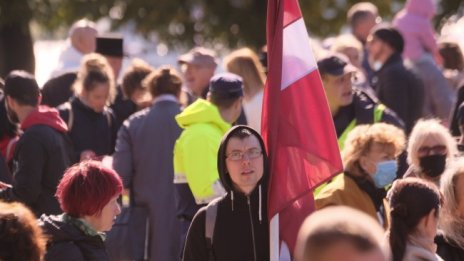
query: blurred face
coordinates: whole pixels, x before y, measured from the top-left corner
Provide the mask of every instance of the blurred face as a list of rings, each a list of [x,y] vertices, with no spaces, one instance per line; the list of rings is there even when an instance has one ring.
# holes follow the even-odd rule
[[[458,202],[457,211],[456,215],[462,218],[464,218],[464,175],[459,175],[457,180],[456,189],[455,187],[457,200]]]
[[[393,148],[375,143],[374,143],[367,154],[362,156],[361,157],[359,161],[362,168],[372,177],[376,173],[377,169],[377,164],[383,161],[394,160],[395,158]]]
[[[81,100],[89,107],[93,110],[98,113],[103,112],[104,109],[107,103],[108,97],[109,99],[110,85],[107,83],[94,83],[94,89],[90,91],[83,90],[81,96]]]
[[[183,74],[186,86],[197,96],[201,96],[204,91],[204,89],[208,87],[210,79],[214,75],[215,67],[197,65],[185,63],[181,65],[181,70]]]
[[[7,96],[7,98],[5,102],[5,107],[7,115],[8,120],[12,123],[15,124],[20,123],[19,118],[16,112],[12,109],[13,103],[15,103],[15,102],[11,97]]]
[[[153,99],[150,93],[146,90],[142,88],[137,88],[133,93],[131,97],[130,98],[137,106],[139,109],[144,108],[150,105]]]
[[[328,74],[323,77],[323,81],[324,87],[326,93],[330,108],[333,114],[341,107],[351,104],[353,100],[352,83],[351,84],[352,73],[348,73],[340,76],[335,76]]]
[[[117,216],[121,213],[121,209],[117,200],[119,196],[120,195],[116,195],[104,206],[101,212],[102,213],[97,213],[84,219],[97,231],[103,232],[104,231],[109,231],[112,227]]]
[[[356,28],[354,28],[354,33],[358,39],[362,42],[366,42],[367,36],[368,38],[369,33],[374,26],[381,22],[381,18],[378,16],[373,14],[369,14],[363,21],[358,24]]]
[[[372,36],[374,35],[369,35],[367,39],[368,60],[371,67],[376,71],[380,69],[378,65],[375,63],[384,62],[383,57],[385,52],[386,44],[382,41],[376,37]]]
[[[226,166],[234,186],[238,190],[248,195],[256,186],[259,181],[263,176],[264,166],[262,151],[259,140],[254,135],[241,139],[234,137],[229,140],[226,150]]]
[[[360,55],[357,49],[353,47],[347,47],[339,51],[341,52],[341,53],[347,56],[351,64],[358,68],[362,68],[361,61],[362,63]]]
[[[447,149],[446,144],[432,136],[428,136],[424,141],[420,147],[418,149],[417,153],[419,158],[432,155],[446,155],[447,153]]]
[[[373,249],[369,251],[365,252],[365,251],[362,252],[358,250],[350,243],[343,241],[335,244],[319,254],[317,259],[307,259],[302,261],[318,260],[319,261],[341,261],[339,260],[348,261],[385,261],[387,260],[383,254],[380,249]]]

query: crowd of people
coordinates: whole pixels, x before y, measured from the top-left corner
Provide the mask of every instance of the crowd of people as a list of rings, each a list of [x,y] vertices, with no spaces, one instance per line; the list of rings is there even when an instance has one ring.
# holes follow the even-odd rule
[[[220,59],[214,50],[199,45],[178,57],[178,63],[154,68],[141,58],[133,59],[129,67],[122,71],[125,38],[114,34],[99,34],[93,22],[83,19],[71,26],[67,44],[51,77],[43,86],[39,86],[32,74],[20,70],[9,72],[0,83],[0,260],[219,260],[270,260],[268,208],[267,204],[270,164],[261,134],[261,117],[267,69],[265,48],[256,52],[250,48],[237,49]],[[314,49],[319,71],[336,132],[345,170],[314,190],[315,210],[301,226],[295,249],[290,249],[291,259],[299,261],[362,260],[371,261],[464,260],[464,113],[464,59],[459,42],[437,36],[431,23],[437,9],[433,0],[408,0],[390,23],[383,23],[375,5],[368,2],[357,3],[350,8],[346,19],[352,33],[325,40]],[[139,213],[143,215],[137,229],[129,226]],[[139,233],[120,233],[124,227]]]

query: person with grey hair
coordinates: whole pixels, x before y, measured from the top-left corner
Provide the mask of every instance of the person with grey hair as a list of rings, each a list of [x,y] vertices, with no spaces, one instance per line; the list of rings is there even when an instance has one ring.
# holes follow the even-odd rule
[[[441,256],[444,260],[451,261],[464,260],[464,159],[460,158],[452,164],[450,168],[442,175],[441,182],[441,192],[443,196],[443,203],[440,214],[439,225],[439,231],[435,240],[437,247],[437,254]]]
[[[335,206],[317,211],[308,217],[304,222],[299,231],[295,253],[295,261],[337,261],[341,260],[348,261],[388,261],[388,252],[382,247],[384,231],[380,225],[371,217],[355,209],[343,206]]]
[[[442,125],[437,119],[428,119],[426,120],[419,120],[414,127],[409,137],[407,150],[408,156],[408,163],[410,166],[404,176],[407,177],[416,177],[424,179],[439,185],[441,175],[445,170],[447,166],[457,154],[457,149],[456,140],[452,137],[447,128]]]

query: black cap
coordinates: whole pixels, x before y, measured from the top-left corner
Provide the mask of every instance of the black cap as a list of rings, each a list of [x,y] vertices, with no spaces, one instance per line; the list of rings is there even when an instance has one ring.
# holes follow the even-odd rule
[[[216,75],[211,78],[209,87],[209,91],[213,96],[223,98],[237,98],[243,96],[243,81],[241,77],[235,74],[231,73],[221,73]]]
[[[317,64],[319,71],[321,75],[328,74],[336,76],[338,76],[357,71],[356,70],[356,68],[352,65],[351,65],[346,57],[340,54],[338,54],[332,53],[318,60]]]
[[[98,36],[96,40],[96,51],[94,52],[101,54],[105,56],[122,57],[123,57],[124,52],[123,51],[123,40],[122,36],[118,35],[109,35],[105,36]]]
[[[386,43],[391,47],[398,53],[402,53],[404,49],[404,39],[400,32],[398,30],[387,24],[379,24],[372,29],[371,34],[378,39]]]

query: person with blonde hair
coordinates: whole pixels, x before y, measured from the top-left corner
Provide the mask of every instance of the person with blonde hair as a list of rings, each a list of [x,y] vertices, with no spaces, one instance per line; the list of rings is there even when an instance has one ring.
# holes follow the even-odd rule
[[[224,66],[226,70],[242,77],[244,85],[244,92],[243,107],[247,122],[247,124],[260,133],[261,127],[261,117],[264,88],[265,78],[266,78],[264,69],[257,54],[249,48],[242,48],[234,51],[224,58]]]
[[[416,123],[409,137],[407,149],[408,156],[407,161],[410,166],[405,175],[405,177],[416,177],[428,180],[438,185],[440,180],[440,177],[445,170],[447,163],[457,155],[457,147],[455,139],[451,135],[448,129],[441,124],[438,119],[422,119]]]
[[[362,212],[355,209],[343,206],[335,206],[318,211],[306,218],[298,234],[295,256],[295,261],[337,261],[341,260],[348,261],[384,261],[388,260],[388,254],[382,245],[383,243],[384,231],[380,225],[371,217]]]
[[[0,201],[0,260],[17,260],[40,261],[42,260],[45,253],[46,243],[46,238],[37,223],[36,218],[32,212],[24,205],[18,202],[11,203],[7,203]]]
[[[435,240],[437,244],[437,254],[439,255],[445,260],[449,261],[464,260],[464,159],[460,158],[445,171],[441,178],[440,190],[443,196],[443,203],[440,214],[439,225],[439,232]]]
[[[74,161],[93,158],[100,156],[113,154],[117,132],[114,115],[108,107],[114,99],[116,91],[113,72],[107,60],[100,54],[93,53],[84,56],[78,74],[77,78],[73,85],[74,96],[70,101],[63,104],[58,107],[61,118],[67,123],[69,136],[74,146]]]
[[[391,184],[396,177],[396,173],[398,168],[397,157],[403,150],[405,140],[405,136],[402,130],[392,125],[384,123],[376,123],[371,125],[360,125],[354,128],[347,137],[342,155],[345,171],[333,180],[316,195],[315,202],[317,209],[321,209],[329,206],[340,205],[348,206],[359,210],[378,220],[381,225],[387,226],[387,206],[384,200],[386,194],[385,187]]]

